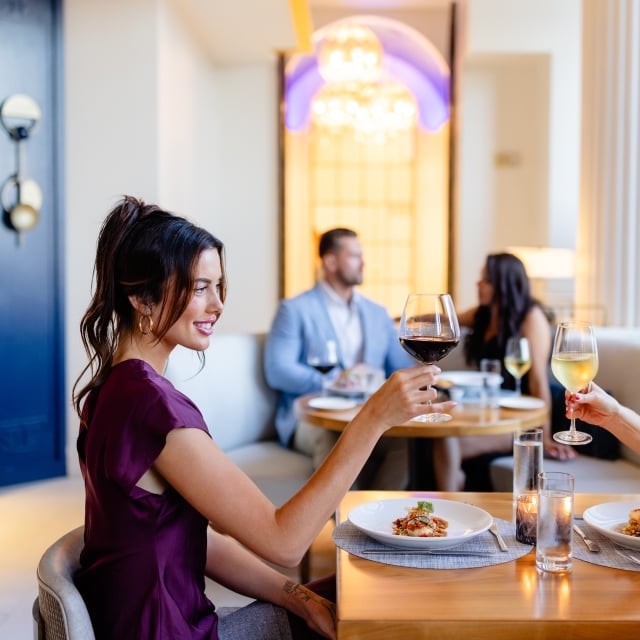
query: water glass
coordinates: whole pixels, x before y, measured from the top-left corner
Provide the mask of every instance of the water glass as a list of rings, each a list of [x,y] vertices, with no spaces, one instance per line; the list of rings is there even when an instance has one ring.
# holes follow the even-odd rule
[[[536,544],[537,513],[538,507],[538,477],[543,469],[543,428],[535,428],[514,433],[513,448],[513,495],[515,507],[516,539],[520,542],[527,544]]]
[[[480,370],[483,375],[482,380],[483,387],[482,390],[482,404],[488,407],[495,408],[499,406],[502,364],[500,360],[496,359],[482,359],[480,362]]]
[[[572,570],[572,527],[574,496],[574,477],[571,473],[555,472],[543,472],[538,475],[538,511],[536,539],[536,565],[539,570],[557,573],[566,573]]]

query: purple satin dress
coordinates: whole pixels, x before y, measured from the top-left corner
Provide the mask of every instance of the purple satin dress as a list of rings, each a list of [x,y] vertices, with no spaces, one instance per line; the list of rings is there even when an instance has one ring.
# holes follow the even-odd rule
[[[98,640],[209,640],[217,638],[217,618],[213,605],[204,595],[207,521],[171,488],[161,495],[148,492],[135,484],[152,465],[165,445],[166,436],[172,429],[190,427],[208,431],[201,414],[194,404],[142,360],[128,360],[115,366],[100,389],[89,394],[84,407],[85,425],[81,425],[78,440],[78,452],[86,489],[85,518],[85,543],[75,581],[87,604]]]

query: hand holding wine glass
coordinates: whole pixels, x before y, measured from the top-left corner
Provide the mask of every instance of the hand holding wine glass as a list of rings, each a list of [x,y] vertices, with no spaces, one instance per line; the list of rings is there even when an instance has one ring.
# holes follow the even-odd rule
[[[338,365],[337,342],[331,339],[325,339],[319,338],[310,345],[307,357],[307,364],[321,373],[322,377],[322,391],[324,395],[326,389],[327,375],[330,371]]]
[[[528,372],[531,367],[531,363],[529,343],[527,338],[518,336],[513,336],[507,340],[505,351],[504,362],[506,370],[514,377],[516,384],[516,395],[521,396],[521,381],[523,376]]]
[[[427,364],[433,364],[443,358],[458,344],[460,337],[460,330],[456,312],[451,296],[447,294],[411,294],[407,298],[401,318],[399,338],[402,346],[417,361]],[[450,420],[452,416],[442,413],[430,413],[412,418],[414,421],[431,422],[438,422]]]
[[[591,324],[576,322],[568,322],[558,325],[555,336],[552,354],[551,367],[555,376],[567,390],[575,394],[590,384],[597,372],[599,364],[595,334]],[[576,430],[574,417],[573,410],[569,430],[555,433],[553,437],[558,442],[575,445],[588,443],[593,439],[590,435]]]

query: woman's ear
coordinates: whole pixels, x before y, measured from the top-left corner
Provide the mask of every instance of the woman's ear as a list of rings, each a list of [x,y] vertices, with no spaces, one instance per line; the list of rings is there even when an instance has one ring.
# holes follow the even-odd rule
[[[139,296],[131,295],[128,298],[133,308],[141,315],[149,314],[150,310],[150,306],[147,302],[146,304]]]

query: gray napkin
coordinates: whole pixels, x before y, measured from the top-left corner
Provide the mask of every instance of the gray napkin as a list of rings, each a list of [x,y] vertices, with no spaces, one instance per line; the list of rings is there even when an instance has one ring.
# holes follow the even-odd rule
[[[579,525],[588,537],[597,542],[601,548],[600,552],[595,553],[588,550],[583,540],[577,534],[573,533],[573,558],[602,566],[632,571],[640,571],[640,565],[634,563],[630,560],[619,555],[615,550],[617,548],[624,552],[640,559],[640,552],[632,549],[624,549],[615,544],[611,539],[599,533],[596,529],[591,527],[580,518],[575,517]]]
[[[490,532],[486,531],[470,540],[451,549],[451,551],[481,551],[490,553],[481,556],[412,554],[398,553],[399,549],[385,545],[371,538],[346,520],[335,527],[333,537],[336,546],[356,556],[384,564],[407,567],[437,569],[459,569],[483,567],[512,561],[530,552],[533,547],[515,541],[515,523],[495,518],[495,522],[509,549],[507,552],[500,551],[495,538]],[[389,550],[394,552],[387,554],[381,553],[368,555],[364,549]]]

